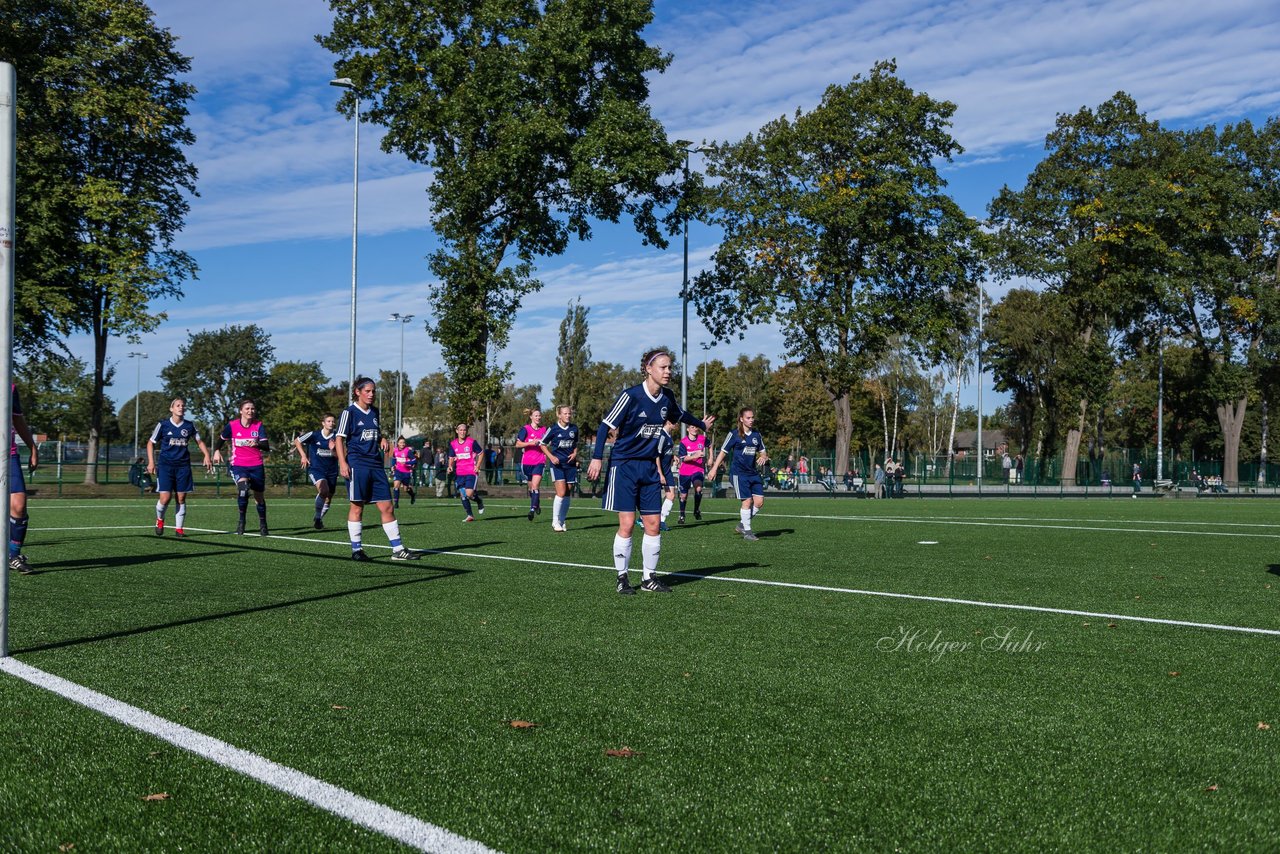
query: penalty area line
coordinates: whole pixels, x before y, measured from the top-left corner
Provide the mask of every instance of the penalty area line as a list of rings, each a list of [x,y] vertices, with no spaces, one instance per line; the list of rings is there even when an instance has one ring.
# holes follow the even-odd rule
[[[445,852],[489,852],[493,850],[482,844],[260,756],[31,666],[7,656],[0,659],[0,670],[178,747],[378,833],[422,851]]]

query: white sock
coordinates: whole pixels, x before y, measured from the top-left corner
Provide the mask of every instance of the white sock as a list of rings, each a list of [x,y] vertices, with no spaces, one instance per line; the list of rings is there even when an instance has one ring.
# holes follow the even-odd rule
[[[632,547],[632,539],[628,538],[623,538],[615,533],[613,552],[615,567],[617,574],[622,575],[627,573]]]
[[[751,528],[752,511],[749,509],[740,509],[740,518],[742,527],[746,530],[750,530]]]
[[[642,543],[643,580],[649,580],[657,566],[660,554],[661,535],[651,536],[646,534],[643,538]]]
[[[322,519],[329,511],[331,506],[328,502],[322,505],[321,514],[320,513]]]
[[[553,498],[553,512],[552,517],[554,522],[558,525],[562,523],[562,506],[565,500],[565,499],[558,495]]]
[[[156,508],[156,516],[157,520],[163,520],[165,517],[166,509],[166,505],[157,501]]]
[[[665,521],[669,514],[673,506],[673,502],[670,498],[664,499],[664,501],[661,509],[660,520]]]
[[[183,528],[186,512],[186,507],[185,503],[179,503],[175,512],[175,526],[178,530]]]
[[[350,542],[354,545],[358,547],[362,540],[362,521],[352,521],[348,520],[347,524]]]
[[[571,502],[571,496],[565,496],[562,501],[559,519],[561,526],[567,525],[567,518]]]
[[[382,524],[383,529],[390,543],[394,547],[400,547],[401,545],[398,523],[398,520],[393,520]]]

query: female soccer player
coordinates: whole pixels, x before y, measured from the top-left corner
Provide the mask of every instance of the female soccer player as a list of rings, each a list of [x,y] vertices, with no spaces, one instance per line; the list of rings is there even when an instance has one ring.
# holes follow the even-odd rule
[[[516,449],[523,449],[521,463],[524,474],[528,481],[530,508],[528,512],[528,521],[533,522],[535,514],[540,514],[540,484],[547,459],[541,445],[549,429],[540,425],[541,417],[540,409],[524,409],[525,414],[530,420],[528,424],[520,428],[515,445]]]
[[[700,510],[706,466],[706,435],[695,427],[690,426],[685,437],[679,441],[683,449],[678,453],[681,461],[679,468],[679,491],[680,513],[677,522],[683,526],[685,522],[687,499],[691,490],[694,495],[694,519],[700,521],[702,517]]]
[[[366,377],[358,377],[353,385],[353,404],[344,409],[338,423],[335,448],[338,458],[339,472],[347,481],[350,504],[347,523],[353,560],[363,562],[372,560],[362,549],[362,516],[366,503],[375,503],[380,513],[382,526],[392,548],[392,561],[419,560],[420,554],[405,547],[402,542],[383,463],[388,444],[380,433],[379,410],[372,404],[376,391],[375,381]]]
[[[195,440],[203,456],[203,466],[207,472],[213,470],[209,452],[194,423],[185,418],[185,399],[175,397],[170,406],[171,417],[157,423],[147,443],[147,473],[155,477],[159,495],[156,507],[156,535],[163,536],[167,506],[176,494],[177,503],[174,522],[174,535],[183,538],[187,495],[195,489],[189,447],[190,441]],[[157,445],[159,445],[159,466],[157,467]]]
[[[675,503],[677,480],[674,474],[676,469],[677,452],[682,446],[675,439],[679,425],[669,420],[663,426],[663,435],[659,437],[659,454],[657,460],[661,482],[663,500],[661,509],[659,527],[661,533],[669,531],[666,520]]]
[[[329,510],[336,489],[338,474],[338,462],[336,454],[336,417],[326,413],[322,418],[321,428],[301,435],[295,439],[294,446],[300,456],[300,464],[317,490],[315,505],[314,528],[321,531],[324,527],[323,518]]]
[[[405,437],[401,436],[397,438],[395,447],[392,452],[393,462],[393,497],[395,510],[399,507],[400,492],[403,487],[409,495],[411,505],[416,502],[416,494],[412,485],[414,469],[418,461],[417,451],[408,445]]]
[[[31,566],[22,550],[28,528],[27,499],[22,465],[18,457],[16,437],[21,436],[28,449],[29,455],[28,470],[33,473],[38,466],[38,450],[36,441],[25,419],[16,386],[11,384],[11,418],[9,468],[10,491],[8,561],[9,568],[24,574],[31,574],[35,571]]]
[[[729,432],[706,478],[713,482],[717,471],[728,455],[731,459],[729,470],[731,481],[737,498],[742,501],[740,512],[740,522],[735,529],[745,540],[754,541],[759,539],[751,530],[751,519],[763,505],[763,483],[756,466],[766,463],[768,458],[761,434],[753,431],[754,413],[751,408],[743,408],[739,414],[737,429]]]
[[[557,421],[548,428],[541,442],[541,448],[546,457],[550,461],[556,495],[553,501],[553,512],[552,527],[554,532],[565,532],[567,528],[567,518],[573,488],[577,481],[578,473],[578,453],[579,427],[572,423],[573,407],[566,405],[556,406]]]
[[[213,460],[215,464],[223,462],[221,447],[230,440],[232,448],[229,461],[229,471],[237,487],[237,503],[239,514],[236,535],[244,535],[249,492],[253,494],[259,521],[260,536],[269,536],[264,495],[265,482],[264,453],[269,453],[269,443],[265,429],[261,421],[257,420],[255,402],[246,398],[240,405],[239,416],[226,424],[215,442]]]
[[[476,440],[468,436],[468,425],[460,422],[455,429],[457,437],[449,442],[449,454],[448,473],[456,475],[456,487],[466,514],[464,522],[476,521],[472,513],[471,500],[475,499],[479,514],[484,514],[484,505],[482,499],[475,493],[478,471],[477,466],[482,454],[482,449]]]
[[[596,480],[600,474],[605,443],[610,429],[616,429],[617,435],[610,462],[608,481],[602,504],[605,509],[619,512],[619,525],[613,548],[618,594],[634,594],[635,590],[629,583],[628,566],[632,549],[632,537],[637,514],[641,516],[643,529],[642,556],[643,578],[641,589],[651,592],[670,592],[670,588],[654,576],[660,553],[660,525],[661,485],[655,460],[658,455],[658,444],[664,420],[673,419],[705,429],[714,419],[708,415],[705,423],[680,409],[668,386],[672,373],[672,356],[662,348],[646,352],[641,359],[642,383],[622,392],[598,428],[587,479]]]

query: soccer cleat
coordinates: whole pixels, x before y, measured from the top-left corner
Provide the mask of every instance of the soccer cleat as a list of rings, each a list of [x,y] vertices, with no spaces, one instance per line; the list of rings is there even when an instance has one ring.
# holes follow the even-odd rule
[[[686,515],[681,514],[678,518],[678,524],[680,525],[684,525],[686,521],[685,516]]]
[[[421,555],[419,552],[412,551],[406,548],[402,547],[393,550],[391,557],[392,561],[407,561],[420,559]]]
[[[636,589],[629,584],[628,576],[624,574],[618,576],[616,590],[618,594],[625,595],[636,595]]]
[[[475,517],[471,515],[467,515],[464,520],[463,519],[464,523],[474,522],[475,521]]]
[[[696,521],[702,521],[702,516],[700,510],[695,510],[694,517]]]
[[[261,522],[259,530],[260,536],[265,537],[269,536],[269,531],[266,522]]]
[[[541,508],[540,504],[535,506],[535,513],[538,515],[542,514],[541,513]]]
[[[647,592],[662,593],[668,593],[672,592],[671,588],[655,577],[652,577],[642,582],[641,589]]]
[[[532,507],[528,512],[527,517],[530,522],[534,521],[535,511]]]
[[[758,541],[758,536],[750,530],[743,531],[743,539],[746,541]]]
[[[325,526],[324,525],[322,519],[319,517],[315,517],[313,525],[315,530],[323,530]]]
[[[416,504],[416,492],[413,490],[409,490],[410,505]]]
[[[552,527],[553,532],[560,533],[565,532],[565,528],[557,523],[553,522]]]
[[[238,522],[235,532],[238,535],[243,535],[245,532],[245,521],[242,517]]]
[[[353,561],[360,562],[370,562],[372,559],[365,553],[363,549],[357,549],[353,551],[351,556]]]
[[[182,528],[175,528],[174,533],[175,537],[180,538],[185,538],[185,534]]]
[[[393,503],[393,507],[394,511],[399,509],[399,505],[398,501]]]
[[[156,536],[163,536],[165,524],[163,519],[157,519],[156,524]]]
[[[735,527],[735,532],[741,535],[745,535],[746,529],[740,521]]]
[[[485,511],[485,507],[481,506],[478,509],[478,515],[483,515]]]
[[[661,520],[659,528],[660,532],[668,532],[669,528],[665,520]]]
[[[34,569],[30,565],[25,555],[20,553],[10,557],[8,563],[9,569],[18,571],[22,574],[30,574],[34,573]]]

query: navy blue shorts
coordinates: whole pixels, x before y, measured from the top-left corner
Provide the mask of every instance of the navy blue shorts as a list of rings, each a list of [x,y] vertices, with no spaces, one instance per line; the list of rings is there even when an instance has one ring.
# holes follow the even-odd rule
[[[477,475],[472,474],[470,475],[455,475],[455,480],[457,491],[470,490],[474,490],[477,482]]]
[[[368,467],[350,466],[350,475],[347,479],[348,497],[350,501],[364,503],[375,503],[383,501],[391,501],[392,497],[385,470],[380,467]]]
[[[736,496],[739,500],[746,500],[754,496],[763,496],[763,483],[758,474],[744,475],[734,474],[730,477]]]
[[[522,464],[521,469],[526,479],[531,479],[535,476],[541,476],[544,472],[545,462],[534,464]]]
[[[10,494],[17,494],[25,493],[24,467],[20,461],[18,455],[10,454],[9,461]]]
[[[573,484],[577,482],[578,478],[578,467],[576,464],[568,465],[558,465],[552,464],[551,469],[554,482],[564,481],[568,484]]]
[[[412,484],[413,471],[403,471],[393,468],[392,473],[393,480],[405,484]]]
[[[701,487],[705,480],[705,474],[700,471],[691,475],[681,475],[679,478],[679,492],[686,495],[696,487]]]
[[[308,469],[308,478],[313,485],[318,486],[320,482],[327,482],[329,487],[329,494],[335,494],[338,476],[337,471],[330,473]]]
[[[611,462],[608,472],[608,483],[602,502],[602,509],[618,512],[638,513],[642,515],[655,515],[660,513],[662,502],[662,488],[657,467],[652,459],[636,459]]]
[[[252,491],[261,493],[265,487],[265,471],[264,466],[243,467],[239,466],[228,466],[233,481],[247,480]]]
[[[157,477],[156,490],[161,493],[188,493],[194,491],[194,481],[191,465],[166,466],[157,464],[156,473]]]

